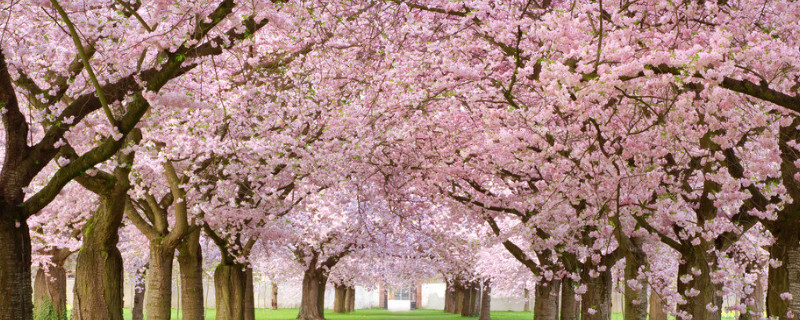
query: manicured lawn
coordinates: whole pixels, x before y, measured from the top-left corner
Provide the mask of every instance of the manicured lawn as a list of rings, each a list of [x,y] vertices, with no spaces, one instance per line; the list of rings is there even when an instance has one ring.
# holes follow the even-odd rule
[[[407,312],[391,312],[381,309],[366,309],[347,314],[337,314],[330,310],[326,310],[325,317],[329,320],[379,320],[383,319],[398,320],[427,320],[462,319],[459,315],[448,314],[438,310],[418,310]],[[298,309],[282,309],[274,310],[256,309],[256,320],[294,320],[298,314]],[[532,320],[532,313],[528,312],[506,312],[497,311],[492,313],[492,320]],[[206,320],[215,320],[215,309],[208,309],[206,315]],[[131,320],[130,309],[124,309],[124,316],[126,320]],[[177,310],[173,309],[172,320],[178,320]]]
[[[418,310],[407,312],[392,312],[382,309],[363,309],[347,314],[337,314],[330,310],[326,310],[325,316],[327,320],[380,320],[384,319],[395,320],[426,320],[463,319],[461,316],[452,314],[445,313],[439,310]],[[280,309],[276,310],[262,309],[256,309],[255,314],[256,320],[295,320],[299,309]],[[495,311],[492,314],[492,320],[533,320],[532,312]],[[207,309],[205,320],[215,320],[215,309]],[[622,315],[619,313],[613,313],[610,320],[622,320]],[[127,320],[131,319],[130,309],[124,309],[124,318]],[[172,320],[179,320],[177,310],[173,309]],[[735,320],[734,316],[722,316],[722,320]]]

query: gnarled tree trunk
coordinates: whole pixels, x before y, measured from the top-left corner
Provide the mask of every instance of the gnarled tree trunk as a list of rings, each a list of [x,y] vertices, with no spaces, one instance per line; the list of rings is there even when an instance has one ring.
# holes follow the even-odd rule
[[[559,299],[560,281],[556,279],[549,281],[542,279],[542,282],[537,283],[534,294],[534,320],[558,320],[559,312]]]
[[[346,312],[353,312],[355,309],[355,287],[351,286],[347,288],[346,295]]]
[[[41,268],[37,271],[34,284],[34,318],[38,320],[67,320],[66,302],[67,298],[66,279],[66,272],[63,265],[68,255],[61,255],[55,254],[51,259],[52,265]]]
[[[580,302],[576,300],[575,295],[575,282],[568,278],[562,279],[561,290],[560,319],[563,320],[578,320],[579,316],[580,306]]]
[[[72,320],[122,320],[123,296],[123,264],[121,254],[117,247],[118,239],[118,230],[121,224],[124,213],[124,202],[128,187],[118,182],[111,193],[100,195],[101,205],[84,227],[82,247],[78,253],[76,266]]]
[[[297,319],[304,320],[324,320],[324,294],[327,281],[327,276],[323,270],[311,268],[305,271],[303,280],[301,304]]]
[[[181,302],[183,319],[188,320],[203,320],[205,315],[203,288],[202,249],[199,242],[200,236],[200,228],[190,233],[187,237],[178,247],[178,260],[180,269],[181,287]]]
[[[244,320],[245,315],[246,275],[245,267],[237,264],[219,264],[215,270],[214,278],[216,301],[216,319],[221,320]]]

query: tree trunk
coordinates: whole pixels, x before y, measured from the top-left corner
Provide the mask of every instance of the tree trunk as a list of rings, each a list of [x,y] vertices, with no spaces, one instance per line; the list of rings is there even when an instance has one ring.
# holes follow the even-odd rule
[[[327,277],[323,270],[315,269],[308,269],[304,274],[302,290],[302,298],[299,313],[296,319],[305,320],[324,320],[324,295]]]
[[[471,315],[473,317],[479,317],[480,313],[482,294],[481,287],[481,283],[479,282],[475,282],[473,286],[473,309]]]
[[[169,320],[171,315],[172,287],[172,273],[175,250],[164,246],[160,242],[161,238],[150,242],[150,254],[149,265],[147,273],[146,313],[147,320]]]
[[[474,316],[473,312],[474,312],[475,301],[476,303],[475,297],[474,282],[470,282],[465,285],[464,306],[462,310],[461,315],[465,317],[470,317]]]
[[[219,264],[215,270],[214,278],[216,301],[216,320],[244,320],[245,315],[245,310],[246,272],[243,266],[235,264]]]
[[[685,247],[681,254],[685,262],[678,267],[678,277],[677,286],[678,292],[686,299],[686,303],[678,306],[678,313],[684,313],[688,315],[692,315],[692,320],[721,320],[722,298],[715,294],[719,291],[716,284],[712,283],[711,278],[711,268],[708,264],[717,261],[713,254],[706,252],[712,246],[705,241],[701,241],[704,243],[694,247]],[[692,279],[686,282],[680,280],[683,279]]]
[[[523,311],[531,311],[530,304],[530,292],[528,288],[526,288],[523,290],[524,300],[525,298],[524,302]]]
[[[464,307],[464,298],[465,294],[464,283],[459,281],[455,286],[455,292],[454,294],[455,298],[454,305],[454,311],[453,313],[457,314],[461,314]]]
[[[647,292],[648,284],[646,281],[637,279],[641,267],[644,267],[644,260],[646,257],[639,247],[627,250],[624,274],[625,275],[624,292],[624,320],[647,320]],[[634,279],[641,288],[632,288],[627,282]]]
[[[37,271],[34,286],[34,318],[38,320],[67,320],[66,302],[67,298],[66,279],[66,272],[63,265],[64,260],[58,261],[53,260],[54,265],[41,268]]]
[[[447,286],[445,296],[445,312],[450,313],[455,313],[457,303],[456,300],[456,292],[457,288],[454,283],[448,283]]]
[[[248,266],[245,270],[245,281],[244,312],[244,320],[255,320],[255,302],[254,285],[254,281],[253,270]]]
[[[464,317],[470,317],[472,314],[473,305],[474,301],[474,292],[472,288],[472,284],[468,282],[464,284],[463,290],[462,301],[462,307],[460,311],[460,315]]]
[[[271,282],[272,291],[271,293],[272,297],[271,304],[272,310],[277,310],[278,308],[278,287],[277,283],[273,282]]]
[[[562,320],[578,320],[579,316],[580,304],[575,297],[575,282],[568,278],[562,279],[561,290],[560,318]]]
[[[490,294],[491,292],[491,288],[490,281],[484,281],[481,300],[479,320],[491,320],[491,298]]]
[[[145,285],[146,277],[145,279],[146,269],[142,269],[135,273],[134,284],[134,296],[132,312],[132,320],[144,320],[144,302],[146,286]]]
[[[353,312],[355,309],[355,287],[351,286],[347,288],[346,295],[346,303],[345,308],[346,306],[346,312]]]
[[[33,313],[31,275],[31,242],[27,222],[21,219],[17,220],[12,217],[18,214],[6,211],[17,211],[4,202],[0,202],[0,298],[0,320],[13,319],[31,320]]]
[[[649,297],[649,320],[668,320],[668,315],[665,311],[665,305],[663,300],[660,295],[655,292],[651,290]]]
[[[205,315],[203,288],[203,280],[202,249],[199,242],[200,236],[200,228],[187,235],[185,241],[178,246],[178,259],[180,271],[181,286],[182,318],[186,320],[203,320]]]
[[[334,304],[334,313],[342,313],[346,312],[345,307],[346,302],[347,288],[343,285],[336,285],[334,291],[335,289]]]
[[[554,279],[548,282],[542,278],[542,282],[537,283],[534,294],[534,320],[558,320],[559,312],[559,299],[560,280]]]
[[[124,200],[126,196],[127,187],[117,184],[109,194],[100,195],[101,205],[85,225],[83,231],[83,243],[77,257],[75,278],[73,308],[71,320],[123,320],[122,310],[123,306],[123,263],[121,255],[117,247],[118,239],[118,230],[121,224],[124,213]]]
[[[767,315],[770,317],[776,317],[781,320],[790,319],[789,314],[793,315],[794,318],[800,317],[800,243],[800,232],[795,229],[787,227],[776,234],[776,240],[770,249],[770,258],[780,261],[781,265],[777,267],[770,266],[768,276],[768,284],[766,301],[767,303]],[[787,292],[792,295],[792,300],[783,300],[780,295]]]
[[[587,286],[587,292],[583,295],[581,303],[581,320],[610,320],[611,316],[612,277],[608,264],[602,264],[608,268],[600,273],[597,277],[593,278],[590,274],[590,266],[584,266],[581,278]],[[610,256],[606,256],[603,260],[610,260]]]
[[[754,303],[753,308],[754,313],[760,318],[764,313],[765,309],[765,292],[763,282],[765,276],[763,272],[759,271],[757,278],[757,282],[753,294]]]

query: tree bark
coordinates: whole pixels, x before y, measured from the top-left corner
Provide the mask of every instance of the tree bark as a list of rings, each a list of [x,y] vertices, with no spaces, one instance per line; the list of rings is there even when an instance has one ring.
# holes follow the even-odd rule
[[[334,304],[334,313],[342,313],[346,312],[345,304],[347,303],[346,298],[347,292],[347,288],[343,285],[336,285],[334,291],[335,289]]]
[[[523,307],[523,311],[531,311],[530,304],[530,290],[527,288],[526,287],[523,291],[523,295],[525,300],[524,303]]]
[[[255,320],[255,302],[254,285],[254,281],[253,270],[248,266],[245,270],[245,281],[244,312],[244,320]]]
[[[534,294],[534,320],[558,320],[559,313],[559,303],[558,299],[559,297],[558,293],[560,289],[560,281],[556,279],[549,281],[542,279],[542,282],[537,283]]]
[[[52,261],[54,265],[40,268],[37,272],[34,285],[34,318],[38,320],[67,320],[66,302],[67,298],[66,279],[66,273],[63,264],[67,256],[63,256],[63,259],[57,259],[61,257],[53,257]]]
[[[147,273],[146,314],[147,320],[169,320],[171,316],[172,286],[172,273],[174,256],[175,252],[173,248],[166,247],[161,244],[160,238],[150,242],[150,254],[149,265]]]
[[[460,281],[456,283],[454,297],[455,295],[454,308],[453,313],[457,314],[461,314],[465,306],[464,302],[464,298],[466,294],[464,287],[466,285],[462,282]]]
[[[347,287],[346,294],[345,312],[353,312],[355,309],[355,287],[349,286],[351,287]]]
[[[651,292],[649,296],[649,320],[668,320],[668,315],[665,311],[665,305],[663,300],[660,295],[655,292]]]
[[[610,256],[605,256],[603,265],[607,268],[605,271],[600,271],[597,277],[591,277],[590,267],[586,265],[583,269],[581,278],[587,286],[588,290],[583,296],[581,303],[581,320],[610,320],[611,316],[612,277],[609,265],[609,260],[612,260]]]
[[[703,240],[700,245],[691,247],[686,245],[681,252],[682,258],[686,263],[679,264],[677,286],[678,292],[686,299],[686,303],[678,306],[678,312],[692,315],[693,320],[721,320],[722,298],[716,295],[718,286],[711,281],[711,268],[708,264],[717,261],[713,254],[707,252],[712,246]],[[680,280],[682,278],[686,279],[691,278],[691,280],[686,282]],[[697,295],[689,294],[692,292],[697,293]],[[712,307],[710,311],[708,307]]]
[[[445,312],[450,313],[455,313],[456,307],[456,288],[455,283],[448,282],[447,284],[445,296]]]
[[[33,293],[31,283],[31,248],[29,230],[26,221],[12,218],[13,214],[4,211],[17,211],[12,209],[5,203],[0,203],[0,228],[0,275],[0,296],[4,297],[0,301],[0,319],[18,319],[31,320],[33,307],[32,300]]]
[[[767,315],[770,317],[776,317],[781,320],[788,319],[792,319],[787,315],[791,313],[795,319],[800,316],[800,243],[800,234],[797,229],[793,229],[788,226],[781,229],[776,235],[776,240],[770,249],[770,258],[775,259],[781,262],[780,266],[774,267],[770,265],[768,276],[768,284],[766,301],[767,305]],[[787,292],[792,295],[792,300],[783,300],[780,295]]]
[[[278,308],[278,287],[277,283],[273,282],[271,282],[272,291],[271,294],[272,298],[271,303],[272,310],[277,310]]]
[[[470,282],[465,285],[464,306],[460,314],[465,317],[474,317],[474,312],[476,300],[475,287],[474,282]]]
[[[120,252],[117,247],[118,239],[118,230],[121,224],[124,213],[124,200],[128,189],[127,185],[117,183],[112,192],[100,195],[101,203],[100,207],[84,226],[82,247],[78,253],[76,267],[72,320],[123,320],[122,310],[123,306],[123,262]]]
[[[648,299],[647,294],[648,285],[646,281],[638,279],[639,271],[642,266],[643,268],[646,257],[643,251],[638,248],[628,248],[626,255],[625,269],[624,272],[625,277],[624,290],[624,320],[647,320],[647,303]],[[635,289],[628,285],[628,280],[636,280],[641,287],[640,289]]]
[[[134,284],[135,282],[134,291],[134,296],[132,312],[132,320],[144,320],[144,302],[146,287],[145,283],[146,281],[146,268],[143,268],[135,273]]]
[[[491,320],[491,288],[490,281],[484,281],[481,300],[479,320]]]
[[[244,320],[245,315],[246,276],[246,272],[243,266],[235,264],[219,264],[215,270],[214,277],[216,301],[216,319],[221,320]]]
[[[305,271],[303,280],[301,305],[297,319],[304,320],[324,320],[324,294],[327,281],[327,276],[323,270],[311,268]]]
[[[568,278],[562,279],[561,290],[560,318],[562,320],[579,320],[580,303],[576,300],[575,295],[575,282]]]
[[[188,320],[200,320],[204,319],[205,313],[204,305],[203,282],[202,249],[199,242],[200,236],[200,228],[190,233],[187,237],[178,247],[178,260],[180,269],[181,287],[181,302],[183,319]]]

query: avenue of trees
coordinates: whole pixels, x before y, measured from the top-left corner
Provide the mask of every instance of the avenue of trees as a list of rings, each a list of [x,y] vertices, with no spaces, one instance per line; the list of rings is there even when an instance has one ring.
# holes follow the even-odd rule
[[[298,320],[324,320],[324,288],[335,287],[335,312],[353,311],[354,288],[438,277],[447,281],[446,311],[489,319],[490,292],[531,293],[535,320],[610,320],[612,291],[623,292],[625,320],[668,319],[719,320],[726,311],[745,319],[793,319],[800,316],[800,2],[791,0],[603,1],[517,0],[185,0],[2,0],[0,6],[0,282],[0,319],[123,320],[123,279],[136,279],[135,316],[169,320],[172,296],[179,296],[187,320],[205,318],[203,274],[213,273],[217,320],[253,320],[253,278],[265,275],[274,281],[302,277],[302,295]],[[67,273],[75,276],[74,292],[66,292]],[[74,296],[70,315],[66,307],[67,294]]]

